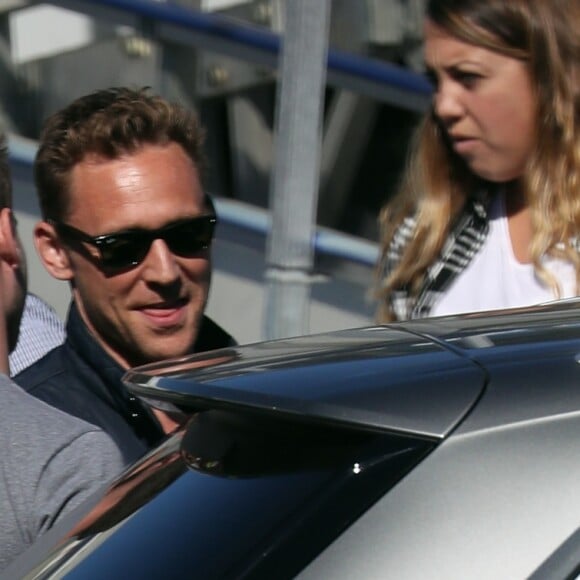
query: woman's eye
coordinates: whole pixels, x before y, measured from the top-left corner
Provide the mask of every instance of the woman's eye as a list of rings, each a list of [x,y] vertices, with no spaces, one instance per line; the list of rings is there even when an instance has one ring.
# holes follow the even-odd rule
[[[457,81],[467,88],[471,88],[475,86],[477,82],[481,79],[481,75],[472,72],[466,71],[458,71],[453,75],[456,81]]]
[[[438,78],[435,72],[431,70],[425,70],[425,75],[429,83],[430,83],[434,90],[437,90],[438,84]]]

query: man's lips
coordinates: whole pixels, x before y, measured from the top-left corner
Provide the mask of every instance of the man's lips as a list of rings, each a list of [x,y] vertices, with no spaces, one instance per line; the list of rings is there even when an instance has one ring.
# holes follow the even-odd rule
[[[165,326],[170,326],[180,322],[185,314],[185,306],[189,303],[185,298],[177,301],[169,303],[158,303],[145,306],[138,309],[145,317],[156,325]]]

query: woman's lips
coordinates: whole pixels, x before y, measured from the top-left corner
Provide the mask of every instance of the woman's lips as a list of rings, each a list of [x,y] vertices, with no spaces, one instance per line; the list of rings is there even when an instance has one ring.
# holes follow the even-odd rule
[[[468,137],[459,137],[457,138],[452,138],[452,142],[453,148],[458,155],[465,155],[471,153],[478,144],[478,140],[474,138]]]

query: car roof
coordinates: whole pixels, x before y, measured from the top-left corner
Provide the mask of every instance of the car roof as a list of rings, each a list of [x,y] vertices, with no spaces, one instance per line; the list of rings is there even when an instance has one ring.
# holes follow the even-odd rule
[[[561,354],[564,343],[570,351],[570,364],[576,364],[573,353],[580,352],[580,316],[577,301],[531,308],[361,328],[239,346],[140,367],[128,372],[124,380],[130,390],[157,406],[163,401],[187,408],[246,407],[265,413],[291,416],[298,420],[341,424],[355,428],[391,431],[434,439],[444,438],[462,421],[490,383],[492,376],[495,392],[503,384],[502,377],[511,362],[525,365],[543,355],[544,368],[550,364],[546,354],[552,350]],[[542,400],[534,407],[533,401],[521,407],[533,417],[542,412]],[[508,407],[512,408],[515,394],[512,390]],[[562,362],[553,358],[555,367]]]

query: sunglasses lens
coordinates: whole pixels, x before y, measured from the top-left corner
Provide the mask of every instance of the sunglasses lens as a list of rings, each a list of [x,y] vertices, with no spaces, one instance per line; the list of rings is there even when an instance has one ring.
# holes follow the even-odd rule
[[[104,239],[103,244],[99,246],[103,266],[112,269],[120,269],[134,266],[141,262],[148,253],[152,240],[146,236],[139,233],[128,233],[115,236],[114,234]]]
[[[211,243],[213,236],[215,224],[215,218],[208,216],[203,216],[182,223],[168,229],[163,238],[172,252],[178,255],[185,257],[191,256],[203,250],[208,248]]]

